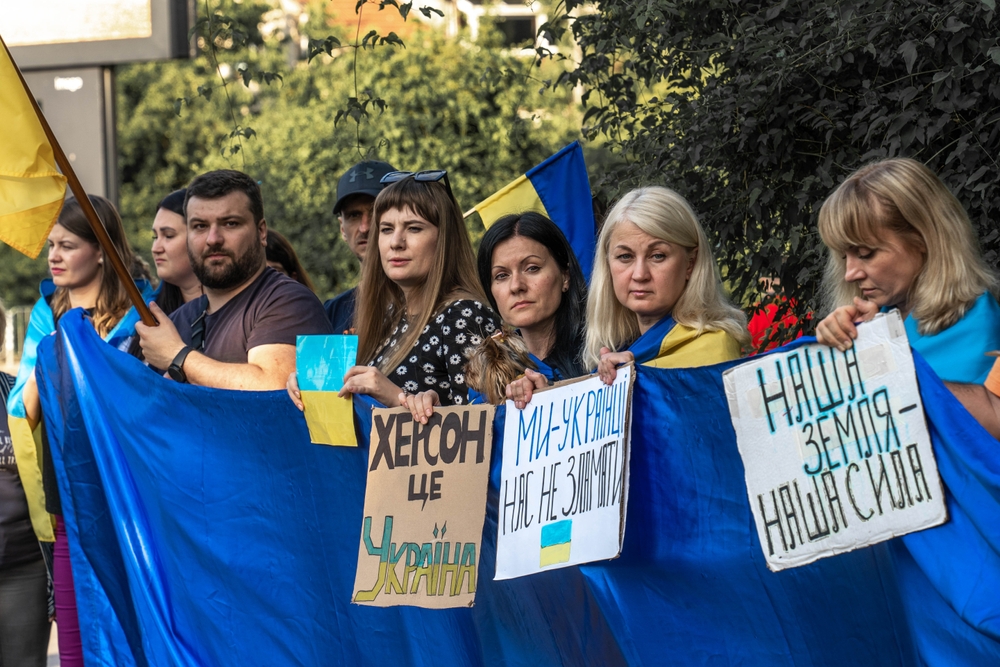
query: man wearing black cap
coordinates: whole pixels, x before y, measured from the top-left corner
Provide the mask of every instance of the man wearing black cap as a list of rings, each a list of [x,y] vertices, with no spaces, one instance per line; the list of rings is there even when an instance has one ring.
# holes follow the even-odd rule
[[[358,260],[363,262],[367,246],[369,230],[372,223],[372,209],[375,198],[382,188],[380,181],[384,175],[396,169],[387,163],[378,161],[364,161],[353,166],[339,179],[337,191],[337,199],[333,211],[340,221],[341,236]],[[356,288],[352,288],[325,303],[324,308],[335,333],[351,333],[353,329],[353,319]]]

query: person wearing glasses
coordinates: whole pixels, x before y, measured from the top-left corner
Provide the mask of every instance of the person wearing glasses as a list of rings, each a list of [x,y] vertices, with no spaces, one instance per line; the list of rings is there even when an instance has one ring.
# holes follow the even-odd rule
[[[78,200],[70,197],[64,205],[57,222],[48,236],[48,264],[52,278],[41,284],[42,297],[32,308],[17,379],[7,401],[11,437],[35,532],[41,541],[54,542],[53,581],[61,665],[83,665],[82,649],[69,551],[56,475],[51,452],[38,426],[43,416],[35,374],[38,344],[54,331],[58,321],[73,309],[83,308],[98,334],[108,342],[123,351],[129,348],[138,316],[121,281],[109,267],[102,249]],[[122,222],[113,204],[102,197],[91,195],[89,199],[105,227],[112,242],[126,266],[135,266],[134,255],[127,241]],[[139,281],[144,298],[152,298],[152,291],[147,282]]]
[[[474,255],[460,209],[452,193],[445,171],[392,172],[381,179],[385,187],[374,201],[374,223],[358,290],[355,324],[359,341],[358,365],[347,371],[341,395],[366,394],[387,406],[404,405],[407,396],[433,388],[445,405],[467,404],[469,398],[464,368],[469,351],[498,330],[498,323],[477,281]],[[302,404],[294,374],[288,377],[289,396],[301,410]]]
[[[298,335],[333,333],[319,300],[307,287],[267,266],[265,251],[267,232],[260,189],[255,181],[240,171],[220,170],[198,176],[188,185],[185,206],[188,251],[193,269],[204,288],[205,295],[182,306],[169,317],[153,302],[149,306],[160,324],[152,327],[139,323],[136,328],[144,355],[151,366],[165,370],[176,381],[211,387],[244,390],[269,390],[282,388],[295,366],[295,343]]]
[[[386,174],[397,171],[389,163],[378,161],[364,161],[354,165],[342,175],[338,183],[336,202],[332,211],[339,219],[341,236],[349,249],[363,265],[371,227],[373,204],[383,186],[381,180]],[[354,317],[357,287],[354,287],[325,302],[324,308],[336,334],[354,333]]]

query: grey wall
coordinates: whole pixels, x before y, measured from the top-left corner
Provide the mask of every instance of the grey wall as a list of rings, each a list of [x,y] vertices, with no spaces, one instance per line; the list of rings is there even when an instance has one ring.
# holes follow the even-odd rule
[[[114,90],[113,71],[109,68],[80,68],[24,72],[24,78],[79,179],[88,193],[104,196],[118,205],[116,151],[114,125]]]

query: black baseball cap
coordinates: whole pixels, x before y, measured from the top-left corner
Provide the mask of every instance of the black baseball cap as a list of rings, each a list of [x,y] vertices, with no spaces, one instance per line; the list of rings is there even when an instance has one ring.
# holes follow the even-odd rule
[[[338,183],[337,192],[337,200],[333,209],[335,215],[339,214],[346,199],[353,195],[364,194],[376,197],[383,187],[380,182],[383,176],[396,170],[393,166],[385,162],[377,161],[364,161],[354,165],[342,175]]]

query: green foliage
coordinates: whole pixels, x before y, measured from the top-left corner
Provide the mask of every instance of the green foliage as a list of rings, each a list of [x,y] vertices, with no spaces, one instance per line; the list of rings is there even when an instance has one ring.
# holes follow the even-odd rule
[[[329,297],[356,283],[358,263],[339,239],[339,225],[332,213],[338,177],[361,159],[381,159],[408,170],[447,168],[461,205],[467,209],[577,137],[579,121],[567,95],[541,94],[534,83],[524,77],[495,78],[490,72],[523,70],[531,65],[505,54],[496,40],[484,39],[474,46],[447,40],[435,31],[425,29],[409,39],[406,49],[382,46],[358,52],[357,90],[354,82],[353,53],[317,58],[282,74],[282,81],[275,86],[244,87],[238,66],[233,68],[231,87],[238,124],[234,129],[225,95],[196,97],[176,114],[175,100],[219,79],[212,63],[204,56],[192,61],[132,65],[118,71],[120,165],[122,169],[121,208],[132,239],[144,254],[150,249],[149,229],[158,199],[203,171],[216,168],[243,168],[261,182],[268,223],[289,237],[322,297]],[[278,44],[243,53],[249,66],[272,71],[279,66]],[[227,149],[232,131],[243,131],[243,149],[235,157]],[[358,89],[366,112],[342,119]]]
[[[39,258],[32,260],[5,244],[0,244],[0,265],[4,265],[4,270],[0,276],[0,295],[6,307],[26,305],[32,305],[39,297],[39,282],[49,276],[46,259],[46,252],[44,248]]]
[[[586,87],[585,133],[604,136],[628,160],[593,183],[604,198],[644,183],[661,183],[677,189],[691,201],[718,245],[717,256],[736,298],[749,305],[761,299],[759,277],[779,276],[785,294],[796,299],[798,313],[819,308],[818,287],[825,260],[815,221],[821,203],[843,178],[866,162],[885,157],[908,156],[923,161],[936,171],[969,211],[989,261],[995,265],[1000,247],[1000,183],[996,177],[1000,152],[1000,52],[993,0],[915,0],[906,4],[884,0],[844,0],[832,3],[761,0],[737,3],[718,0],[602,0],[594,12],[567,19],[583,2],[568,0],[544,30],[558,38],[569,25],[584,55],[560,82]]]
[[[338,177],[361,159],[382,159],[403,170],[446,168],[460,203],[467,210],[573,139],[579,122],[564,99],[553,100],[560,112],[554,115],[541,111],[546,100],[524,81],[495,86],[482,79],[486,68],[522,66],[496,48],[460,45],[429,31],[408,49],[381,49],[364,54],[358,73],[359,87],[371,97],[385,97],[385,110],[346,122],[333,102],[350,97],[352,70],[349,57],[290,73],[279,96],[265,103],[253,121],[259,136],[246,148],[250,172],[261,181],[269,223],[290,238],[321,295],[333,295],[356,282],[357,263],[339,238],[339,226],[332,212]],[[203,168],[223,166],[222,158],[212,155]]]
[[[356,283],[358,263],[339,239],[339,225],[332,213],[338,176],[361,159],[381,159],[407,170],[446,168],[461,205],[467,210],[578,136],[581,119],[568,93],[539,91],[539,73],[555,78],[560,68],[515,58],[503,51],[499,35],[485,25],[476,44],[445,39],[437,26],[419,29],[403,45],[395,34],[368,36],[353,49],[354,36],[320,21],[325,2],[310,0],[307,27],[310,59],[289,70],[281,37],[262,38],[258,26],[269,2],[209,0],[212,21],[205,20],[205,0],[198,0],[201,19],[192,33],[198,35],[202,54],[192,60],[128,65],[116,70],[121,214],[129,237],[136,249],[149,260],[150,228],[158,200],[202,172],[216,168],[244,169],[262,183],[267,221],[291,240],[324,299]],[[8,269],[0,280],[0,293],[10,305],[34,303],[38,281],[48,275],[44,258],[33,263],[8,248],[0,246],[0,258]],[[482,232],[477,216],[469,219],[474,239]],[[365,5],[395,7],[389,0]],[[430,18],[438,14],[415,7]],[[409,13],[409,3],[396,8]]]

